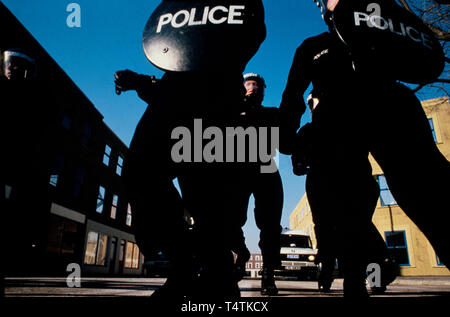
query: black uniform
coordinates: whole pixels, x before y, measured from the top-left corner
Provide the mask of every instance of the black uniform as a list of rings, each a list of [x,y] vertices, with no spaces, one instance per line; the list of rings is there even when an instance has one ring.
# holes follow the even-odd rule
[[[280,266],[280,241],[281,227],[280,223],[282,214],[283,202],[283,189],[281,177],[278,170],[272,173],[262,173],[260,163],[246,168],[242,168],[236,178],[237,179],[234,198],[230,202],[230,209],[235,209],[237,219],[235,225],[235,230],[230,234],[233,245],[232,249],[239,257],[248,253],[245,243],[245,238],[242,229],[247,220],[247,212],[249,199],[252,193],[255,200],[254,216],[256,224],[260,231],[260,237],[259,246],[262,253],[264,266],[273,269]],[[275,108],[264,107],[260,104],[255,107],[252,107],[241,114],[239,122],[243,127],[268,128],[279,126],[279,109]],[[271,135],[270,132],[268,141],[270,142]],[[271,164],[276,164],[272,160]]]
[[[291,119],[286,126],[291,128],[290,133],[294,132],[299,119],[305,108],[302,95],[312,81],[315,94],[321,101],[314,113],[312,133],[313,137],[311,165],[307,181],[307,189],[315,222],[319,250],[335,249],[342,259],[347,290],[351,289],[350,285],[360,285],[363,278],[366,264],[373,252],[372,248],[378,248],[381,244],[373,242],[377,234],[368,234],[376,230],[371,222],[372,215],[378,193],[377,185],[372,176],[367,154],[371,152],[385,173],[390,188],[399,205],[427,236],[442,260],[448,259],[448,250],[443,249],[445,238],[441,218],[446,216],[444,210],[448,209],[448,200],[444,193],[449,191],[449,163],[440,153],[433,141],[427,120],[419,101],[407,87],[372,73],[358,73],[349,53],[337,37],[329,32],[305,40],[297,50],[283,97],[281,109]],[[439,219],[430,216],[423,211],[432,210]],[[412,173],[418,168],[427,172]],[[425,189],[417,184],[428,184]]]
[[[145,255],[160,249],[166,250],[173,263],[181,263],[173,258],[183,258],[186,250],[184,234],[183,212],[185,205],[172,182],[173,178],[177,176],[183,191],[183,197],[189,197],[188,208],[194,217],[200,238],[198,242],[201,253],[203,280],[210,286],[200,288],[209,295],[236,294],[231,282],[232,261],[231,252],[225,241],[225,225],[222,219],[227,212],[222,202],[228,200],[230,188],[225,165],[197,163],[175,164],[171,156],[171,147],[177,140],[170,139],[173,129],[177,127],[186,127],[192,132],[195,118],[202,119],[204,129],[208,126],[224,127],[232,121],[241,105],[243,97],[242,72],[246,64],[256,51],[265,37],[264,11],[262,1],[248,1],[247,6],[251,8],[253,14],[249,24],[249,31],[253,34],[252,41],[248,41],[242,34],[236,34],[234,43],[227,42],[242,52],[238,60],[217,61],[217,68],[193,72],[167,72],[158,84],[157,90],[152,91],[150,105],[138,124],[130,146],[128,159],[124,168],[124,175],[127,182],[130,201],[135,217],[136,238]]]
[[[40,80],[7,80],[0,77],[0,97],[2,101],[2,106],[0,118],[1,146],[5,150],[0,159],[1,165],[0,182],[2,193],[2,204],[1,208],[3,213],[2,230],[5,240],[15,237],[13,243],[6,243],[4,250],[10,260],[5,261],[7,271],[21,274],[44,268],[43,256],[45,251],[40,241],[45,241],[46,231],[41,229],[47,225],[47,219],[39,208],[46,208],[49,198],[47,189],[49,177],[48,155],[52,152],[48,140],[49,127],[54,119],[49,105],[43,105],[44,95]],[[33,263],[32,267],[28,263]]]

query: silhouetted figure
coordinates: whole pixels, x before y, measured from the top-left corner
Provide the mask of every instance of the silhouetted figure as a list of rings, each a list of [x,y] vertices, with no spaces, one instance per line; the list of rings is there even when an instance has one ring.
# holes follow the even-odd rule
[[[383,170],[392,193],[399,205],[427,236],[442,261],[448,263],[448,250],[443,219],[447,218],[449,183],[449,163],[438,150],[433,140],[428,122],[419,101],[411,90],[387,76],[367,71],[370,67],[352,57],[348,49],[331,27],[331,31],[305,40],[296,52],[280,109],[288,119],[287,124],[293,134],[305,107],[302,96],[312,81],[315,97],[319,99],[319,105],[314,111],[312,126],[312,146],[310,168],[307,181],[308,193],[317,228],[319,251],[333,257],[336,252],[344,273],[344,290],[346,296],[364,296],[366,292],[364,281],[366,265],[373,257],[373,248],[381,249],[380,240],[371,222],[371,218],[378,191],[368,159],[370,151]],[[331,225],[333,239],[323,239],[329,234]],[[423,173],[413,173],[417,168],[422,169]],[[329,246],[324,243],[328,240],[333,243]],[[330,21],[330,15],[324,18]],[[416,184],[428,184],[423,187]]]
[[[283,203],[283,190],[281,178],[278,170],[272,173],[262,173],[259,164],[242,169],[238,174],[235,189],[236,193],[231,201],[230,209],[236,209],[237,220],[235,230],[231,232],[230,239],[234,242],[232,250],[237,254],[236,265],[237,276],[241,278],[245,273],[245,265],[249,258],[250,254],[245,244],[245,239],[242,229],[247,220],[247,213],[249,198],[253,194],[255,201],[254,215],[256,224],[260,231],[260,238],[259,245],[263,258],[263,266],[261,286],[261,294],[266,295],[277,295],[278,291],[274,279],[274,269],[280,266],[280,249],[281,219]],[[249,73],[244,76],[244,85],[246,92],[244,107],[238,122],[244,127],[279,127],[278,109],[261,106],[266,86],[263,78],[259,74]]]
[[[296,146],[292,156],[294,171],[296,175],[307,175],[306,182],[306,191],[312,214],[319,252],[315,262],[322,263],[318,281],[319,291],[330,291],[337,258],[339,258],[339,266],[345,266],[345,260],[339,252],[342,247],[339,243],[339,234],[338,223],[334,216],[340,217],[340,215],[332,215],[336,207],[336,201],[324,199],[333,195],[334,191],[340,193],[337,182],[332,188],[333,183],[327,180],[336,176],[331,171],[316,167],[316,162],[321,162],[330,155],[329,149],[317,142],[324,142],[328,135],[322,135],[323,128],[315,121],[315,111],[319,112],[321,104],[314,91],[308,97],[308,106],[312,113],[312,121],[301,128],[296,137]],[[382,278],[381,285],[372,287],[373,292],[380,292],[385,290],[387,285],[395,279],[397,272],[397,267],[394,260],[389,255],[388,250],[381,236],[371,221],[380,193],[378,185],[373,177],[362,170],[360,177],[360,184],[364,186],[359,192],[364,194],[355,199],[359,212],[367,218],[363,224],[367,231],[367,245],[363,247],[370,251],[364,256],[364,252],[360,258],[366,268],[370,263],[378,263],[382,270]],[[363,175],[367,176],[364,181]],[[355,253],[361,254],[359,250]],[[338,177],[339,182],[342,179]]]
[[[171,151],[176,141],[172,134],[176,128],[185,127],[194,134],[194,119],[202,119],[203,130],[209,126],[224,127],[235,119],[243,101],[242,72],[247,62],[254,54],[265,37],[264,12],[262,2],[249,0],[236,3],[245,5],[244,27],[253,34],[251,41],[239,32],[226,32],[226,28],[215,29],[216,24],[210,23],[197,27],[198,35],[184,48],[186,52],[198,45],[214,45],[212,51],[218,51],[220,45],[236,46],[235,54],[224,60],[212,54],[199,62],[208,64],[207,68],[200,67],[183,71],[167,71],[159,81],[137,89],[140,96],[149,101],[149,106],[138,124],[130,146],[129,155],[124,167],[124,174],[133,211],[136,239],[144,254],[150,254],[156,250],[163,250],[169,257],[173,269],[163,290],[168,297],[186,295],[212,297],[239,296],[239,290],[232,278],[233,258],[226,236],[226,216],[228,211],[224,209],[224,202],[232,196],[229,176],[232,166],[194,161],[175,163]],[[189,259],[191,251],[184,241],[185,225],[183,218],[184,207],[188,209],[195,220],[195,228],[199,237],[196,247],[201,265],[200,277],[192,281],[184,266],[185,261]],[[203,43],[202,31],[220,38],[212,43]],[[176,176],[183,191],[183,201],[172,182]],[[190,63],[189,56],[194,60],[195,55],[183,55],[179,58]],[[220,5],[214,1],[204,1],[205,6]],[[222,5],[236,5],[235,1],[220,1]],[[183,1],[162,1],[169,3],[183,3]],[[187,39],[180,32],[179,39]],[[175,27],[176,32],[185,30]],[[154,81],[146,78],[147,83]],[[209,29],[221,31],[215,33]]]
[[[2,227],[2,235],[5,241],[11,241],[4,244],[3,253],[8,255],[1,262],[8,274],[27,274],[41,269],[44,264],[42,257],[44,253],[44,246],[40,243],[46,231],[41,229],[46,219],[38,209],[46,206],[48,195],[47,189],[49,178],[46,155],[51,151],[47,148],[46,135],[51,116],[50,107],[43,102],[44,96],[41,82],[36,77],[37,62],[29,53],[22,49],[14,48],[2,51],[2,73],[0,77],[0,97],[2,101],[0,120],[1,147],[4,151],[1,156],[0,161],[1,170],[0,177],[2,210],[3,214]]]
[[[380,254],[381,251],[373,249],[375,239],[381,239],[371,221],[378,196],[379,190],[371,172],[371,168],[368,158],[369,148],[365,133],[368,129],[367,122],[368,116],[366,105],[360,106],[363,95],[359,94],[368,84],[364,77],[357,76],[354,72],[351,59],[345,47],[333,33],[325,33],[318,36],[305,40],[296,53],[281,107],[283,111],[288,110],[298,116],[306,109],[303,101],[298,102],[311,81],[317,97],[320,101],[319,106],[315,109],[310,133],[312,138],[310,165],[306,187],[316,228],[319,252],[318,261],[329,264],[324,267],[334,266],[334,259],[337,255],[344,272],[345,294],[349,296],[357,296],[366,294],[365,275],[367,264],[373,253]],[[349,87],[358,87],[349,94]],[[341,176],[335,174],[337,170],[343,171]],[[329,288],[325,281],[324,289]]]

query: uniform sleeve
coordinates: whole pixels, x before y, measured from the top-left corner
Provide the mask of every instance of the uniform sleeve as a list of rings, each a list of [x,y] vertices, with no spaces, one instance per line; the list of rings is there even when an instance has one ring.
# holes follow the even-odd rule
[[[310,84],[312,79],[310,50],[308,48],[309,43],[306,39],[297,50],[291,67],[286,87],[283,93],[280,109],[281,122],[280,133],[280,151],[285,154],[291,154],[296,133],[300,125],[300,119],[306,108],[303,96],[304,93]]]
[[[158,85],[153,82],[154,78],[152,76],[144,75],[139,75],[139,85],[136,89],[138,96],[148,104],[150,104],[155,93],[158,90],[156,86]]]

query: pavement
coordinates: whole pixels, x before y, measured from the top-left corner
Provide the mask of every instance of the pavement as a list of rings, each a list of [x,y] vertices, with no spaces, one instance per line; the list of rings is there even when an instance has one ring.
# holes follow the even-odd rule
[[[69,287],[65,277],[6,277],[5,282],[5,293],[4,302],[12,306],[15,310],[19,309],[28,308],[32,310],[53,308],[60,307],[82,312],[86,306],[97,308],[109,309],[115,312],[118,308],[131,306],[138,307],[142,306],[150,310],[151,294],[165,283],[165,278],[81,278],[79,287]],[[329,293],[322,293],[317,290],[317,282],[311,281],[298,281],[286,279],[276,281],[279,291],[278,296],[270,297],[260,295],[260,279],[244,279],[239,284],[242,298],[216,306],[216,311],[220,308],[222,312],[234,313],[241,312],[255,312],[264,308],[274,312],[291,310],[296,312],[305,310],[316,312],[325,308],[336,307],[341,310],[341,304],[347,303],[343,297],[343,279],[335,280]],[[370,310],[379,309],[384,312],[385,307],[399,306],[414,311],[420,307],[436,307],[442,305],[447,306],[450,301],[450,277],[398,277],[393,283],[389,285],[385,294],[370,297]],[[201,303],[195,303],[188,301],[172,308],[178,311],[197,309]]]

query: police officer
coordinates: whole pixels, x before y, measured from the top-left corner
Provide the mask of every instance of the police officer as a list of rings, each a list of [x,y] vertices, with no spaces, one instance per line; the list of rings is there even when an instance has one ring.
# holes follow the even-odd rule
[[[320,255],[325,263],[334,263],[325,257],[333,258],[336,251],[344,273],[344,288],[346,296],[366,296],[365,282],[365,270],[368,259],[373,251],[368,249],[370,237],[367,233],[372,231],[371,217],[375,206],[370,203],[377,195],[377,188],[371,173],[371,168],[368,158],[368,148],[363,140],[361,132],[364,127],[362,122],[365,117],[360,117],[364,110],[358,106],[359,96],[353,95],[359,91],[353,91],[352,84],[357,83],[350,55],[336,34],[332,31],[305,40],[296,52],[280,108],[286,114],[287,126],[294,131],[305,108],[302,95],[312,81],[316,97],[320,100],[320,104],[314,111],[312,127],[312,149],[310,167],[306,185],[315,223]],[[341,177],[336,174],[336,167],[343,172]]]
[[[261,285],[261,295],[277,295],[278,291],[274,279],[274,269],[280,266],[280,234],[282,229],[280,224],[283,204],[283,191],[281,178],[277,169],[274,173],[262,173],[259,164],[242,169],[237,177],[240,181],[236,182],[237,188],[232,203],[236,206],[237,220],[235,230],[231,238],[234,242],[233,251],[238,255],[236,261],[236,270],[242,276],[245,270],[245,264],[248,260],[250,255],[245,245],[245,239],[241,228],[246,224],[248,203],[251,193],[255,199],[255,206],[254,213],[257,226],[260,230],[260,238],[259,245],[263,258],[263,265]],[[266,85],[263,77],[254,73],[244,74],[244,85],[246,92],[244,107],[240,115],[239,123],[246,127],[278,127],[278,108],[262,107]]]
[[[307,103],[312,114],[313,121],[303,126],[297,134],[295,148],[292,154],[293,173],[300,176],[307,174],[306,181],[306,190],[315,226],[314,228],[318,245],[318,254],[315,262],[322,264],[318,280],[319,291],[328,292],[332,284],[337,257],[341,266],[345,264],[345,259],[338,254],[340,246],[336,243],[339,232],[335,220],[330,214],[335,208],[335,202],[324,199],[332,191],[338,190],[338,188],[330,188],[330,182],[325,182],[324,178],[335,177],[331,175],[321,175],[322,171],[315,168],[314,160],[317,156],[328,157],[329,151],[315,142],[321,142],[316,139],[321,133],[320,124],[317,129],[315,113],[321,107],[320,102],[315,90],[307,97]],[[382,270],[381,285],[371,285],[372,291],[378,293],[384,292],[387,285],[395,279],[398,270],[394,259],[389,256],[386,245],[372,222],[366,224],[368,239],[366,249],[371,250],[366,259],[366,266],[372,263],[378,263]],[[360,212],[366,215],[370,219],[375,209],[380,192],[376,181],[371,177],[367,177],[366,182],[360,182],[367,187],[362,191],[365,195],[358,204]],[[311,172],[310,166],[314,167]]]
[[[22,48],[11,48],[2,52],[2,75],[0,81],[0,97],[2,101],[0,120],[1,147],[5,150],[0,159],[1,163],[0,181],[2,190],[2,198],[4,214],[3,224],[7,224],[2,231],[6,238],[16,236],[14,244],[6,244],[5,252],[12,260],[4,263],[8,266],[8,271],[22,274],[34,269],[39,270],[43,264],[42,257],[45,251],[41,242],[45,233],[42,229],[43,219],[37,207],[46,206],[48,194],[46,189],[48,184],[47,156],[51,149],[48,148],[47,133],[52,114],[48,106],[44,102],[40,80],[36,76],[37,62],[31,54]],[[37,263],[32,267],[24,267],[29,262]]]
[[[214,43],[187,43],[195,47],[197,44],[214,45],[236,45],[236,56],[225,61],[215,56],[207,56],[211,67],[195,69],[191,71],[167,71],[156,85],[157,89],[149,88],[152,97],[149,106],[138,124],[130,146],[128,158],[124,167],[124,177],[127,183],[128,193],[133,210],[136,238],[145,254],[151,252],[156,248],[165,250],[174,265],[183,263],[183,213],[185,206],[192,213],[200,238],[197,242],[200,250],[199,258],[202,264],[202,272],[196,289],[206,296],[239,296],[239,290],[236,283],[232,282],[232,268],[233,262],[231,250],[226,246],[224,225],[217,220],[218,215],[226,215],[221,202],[230,188],[223,168],[218,165],[209,166],[202,163],[175,164],[171,156],[171,149],[175,142],[172,138],[172,131],[178,127],[185,127],[193,131],[194,118],[203,119],[203,126],[223,126],[242,104],[243,93],[242,82],[242,71],[265,37],[264,12],[262,1],[242,1],[249,13],[245,24],[255,36],[250,41],[241,34],[233,33],[227,34],[226,41],[222,38]],[[181,273],[175,278],[167,279],[174,282],[169,288],[174,293],[185,296],[193,284],[185,281]],[[180,184],[184,189],[183,198],[190,197],[188,207],[182,200],[172,182],[174,177],[178,177]],[[204,1],[205,5],[212,5],[214,1]],[[195,41],[203,41],[200,35]],[[167,230],[169,226],[174,230]]]
[[[367,155],[370,151],[383,170],[394,197],[405,212],[427,236],[441,259],[448,264],[448,251],[445,247],[445,231],[440,218],[445,218],[444,209],[449,205],[445,193],[449,190],[449,164],[434,144],[429,126],[420,103],[411,91],[388,76],[384,77],[362,60],[354,58],[336,33],[331,22],[332,15],[330,11],[324,16],[330,28],[329,32],[305,40],[296,52],[281,106],[283,112],[290,115],[286,121],[292,134],[305,107],[301,96],[311,82],[320,101],[313,118],[313,133],[314,137],[308,186],[320,188],[320,200],[332,202],[321,210],[334,225],[339,261],[344,267],[344,291],[346,296],[365,296],[366,292],[364,285],[365,266],[373,251],[367,248],[371,244],[371,235],[366,233],[373,231],[368,203],[374,196],[374,184]],[[411,171],[419,167],[426,168],[427,172],[416,175],[418,182],[412,179]],[[435,211],[437,219],[423,213],[425,209]],[[416,183],[429,184],[426,188],[417,188]],[[336,177],[336,170],[342,171],[342,177]]]
[[[36,72],[36,63],[35,59],[31,57],[21,49],[14,48],[3,51],[3,69],[2,76],[8,80],[20,80],[31,79],[35,78]]]

